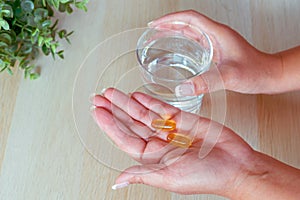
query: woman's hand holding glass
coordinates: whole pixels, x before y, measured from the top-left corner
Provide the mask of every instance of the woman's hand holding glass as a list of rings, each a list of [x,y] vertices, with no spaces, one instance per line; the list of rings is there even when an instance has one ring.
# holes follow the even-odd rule
[[[191,11],[183,11],[169,14],[164,16],[149,23],[150,27],[162,28],[166,22],[175,21],[181,21],[201,29],[209,36],[213,44],[214,52],[213,61],[216,65],[216,67],[211,69],[207,72],[188,81],[181,88],[177,90],[182,92],[181,96],[190,95],[195,95],[203,93],[210,92],[222,89],[226,89],[237,92],[250,94],[265,93],[277,93],[293,89],[285,86],[283,78],[282,62],[282,58],[281,54],[269,54],[259,51],[251,45],[238,33],[229,27],[212,20],[205,16],[195,11],[189,10]],[[187,29],[179,30],[183,33],[191,36]],[[175,25],[167,28],[177,30],[179,29]]]

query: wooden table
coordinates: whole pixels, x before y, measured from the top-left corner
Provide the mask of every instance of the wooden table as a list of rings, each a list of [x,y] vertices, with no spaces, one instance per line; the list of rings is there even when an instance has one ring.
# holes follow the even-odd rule
[[[50,58],[41,57],[37,62],[42,68],[41,78],[35,81],[23,80],[21,70],[14,77],[10,77],[4,73],[0,75],[0,178],[0,200],[33,199],[125,199],[131,200],[174,199],[224,199],[213,195],[200,195],[184,196],[168,192],[163,190],[142,185],[134,185],[122,190],[114,191],[110,189],[119,172],[96,160],[89,149],[85,148],[73,118],[73,91],[80,65],[90,51],[98,44],[113,35],[134,28],[145,27],[148,21],[170,12],[187,9],[195,9],[218,21],[227,24],[239,32],[251,43],[259,49],[268,52],[274,52],[300,44],[300,1],[294,0],[267,0],[263,1],[253,0],[217,0],[213,1],[197,0],[128,0],[124,1],[112,0],[98,0],[89,2],[88,13],[78,12],[68,17],[61,16],[61,25],[75,31],[72,41],[72,45],[63,45],[66,51],[65,60],[58,60],[54,61]],[[226,107],[227,111],[224,123],[238,133],[255,148],[275,157],[295,167],[300,167],[300,125],[298,117],[300,113],[300,92],[295,92],[277,95],[243,95],[230,92],[226,92]],[[108,151],[103,151],[109,160],[121,162],[125,166],[130,164],[130,159]],[[95,132],[94,122],[88,117],[81,120],[86,127],[86,132]],[[85,84],[82,81],[76,89],[86,94],[85,86],[92,83],[87,75]],[[96,64],[89,67],[99,71],[103,66],[97,64],[98,60],[92,60]],[[106,54],[109,55],[115,51],[108,48]],[[75,106],[81,104],[75,100]],[[120,43],[120,47],[126,44]]]

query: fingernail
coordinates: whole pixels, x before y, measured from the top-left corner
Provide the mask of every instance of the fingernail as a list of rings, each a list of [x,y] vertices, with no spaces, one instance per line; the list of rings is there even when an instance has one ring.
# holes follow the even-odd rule
[[[180,97],[183,96],[191,96],[195,95],[195,88],[194,84],[190,81],[186,81],[188,82],[185,82],[177,86],[176,85],[175,92],[176,96]]]
[[[94,105],[90,107],[90,111],[94,111],[96,107],[96,105],[95,107]]]
[[[94,103],[94,98],[96,94],[97,93],[92,93],[89,97],[89,101],[92,103]]]
[[[100,93],[102,96],[104,94],[107,89],[108,88],[103,88]]]
[[[151,22],[148,22],[147,26],[150,27],[151,27],[151,26],[153,23],[153,21],[149,21]]]
[[[122,183],[116,184],[112,186],[112,189],[115,190],[120,189],[126,187],[131,183],[127,182],[124,182]]]
[[[95,120],[95,112],[94,112],[96,108],[96,106],[91,106],[90,109],[90,113]]]

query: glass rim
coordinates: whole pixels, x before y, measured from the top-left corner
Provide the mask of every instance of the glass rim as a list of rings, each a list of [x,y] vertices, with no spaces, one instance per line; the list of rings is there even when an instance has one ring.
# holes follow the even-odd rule
[[[137,43],[136,54],[139,64],[147,73],[151,74],[151,76],[155,76],[155,75],[145,68],[143,64],[142,65],[141,55],[139,54],[139,50],[144,49],[139,46],[141,46],[142,40],[150,31],[158,30],[164,30],[164,29],[161,29],[157,28],[159,25],[166,24],[182,25],[187,26],[198,32],[203,35],[205,39],[208,44],[209,50],[209,61],[207,65],[206,67],[205,65],[204,71],[199,72],[194,74],[189,77],[181,79],[176,79],[176,80],[164,78],[156,77],[157,79],[170,82],[180,82],[185,81],[189,79],[199,75],[209,70],[209,66],[210,67],[212,63],[213,53],[213,47],[212,42],[208,35],[200,29],[197,27],[192,25],[185,22],[179,21],[169,21],[171,22],[162,23],[155,27],[146,29],[139,38]],[[167,30],[172,31],[175,33],[195,42],[199,44],[200,43],[196,40],[181,33],[174,31],[175,30],[165,28],[166,31]]]

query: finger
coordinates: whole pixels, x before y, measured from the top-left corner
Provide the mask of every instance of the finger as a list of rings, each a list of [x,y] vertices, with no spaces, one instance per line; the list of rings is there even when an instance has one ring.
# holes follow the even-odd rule
[[[93,112],[95,119],[100,128],[111,138],[120,149],[126,152],[132,156],[133,158],[138,159],[140,158],[142,153],[143,153],[146,146],[146,142],[142,139],[134,135],[130,135],[126,132],[122,131],[123,127],[121,130],[119,125],[115,124],[118,123],[116,118],[113,118],[112,114],[105,109],[100,107],[95,109]],[[119,124],[121,124],[120,121]]]
[[[109,100],[104,97],[100,95],[96,95],[93,100],[95,106],[102,107],[111,112],[112,113],[114,118],[117,118],[116,123],[122,131],[126,132],[128,127],[131,133],[132,132],[133,132],[138,136],[142,138],[147,140],[150,137],[155,135],[157,134],[144,124],[135,120],[132,119],[128,114],[118,107],[110,102]],[[122,128],[124,124],[127,128],[126,129],[122,129]],[[123,125],[118,124],[117,122],[121,122]]]
[[[134,119],[141,122],[149,127],[151,127],[152,120],[155,119],[160,118],[160,116],[153,112],[147,109],[133,98],[131,98],[120,91],[111,87],[104,92],[104,96],[115,105],[122,109],[124,111]]]
[[[151,186],[162,188],[169,190],[171,190],[172,183],[168,183],[168,178],[164,176],[164,169],[165,165],[161,164],[148,164],[150,165],[133,166],[127,169],[119,175],[119,176],[116,180],[116,184],[112,187],[113,189],[122,188],[117,186],[127,186],[130,184],[145,184]]]
[[[149,27],[157,27],[161,26],[166,23],[175,22],[173,21],[182,22],[196,26],[202,30],[207,33],[216,33],[217,31],[217,25],[220,24],[216,22],[201,14],[197,12],[192,10],[187,10],[189,11],[183,11],[171,13],[157,19],[153,21],[148,24]]]
[[[225,85],[224,80],[222,76],[221,71],[216,67],[212,68],[208,71],[199,76],[197,76],[192,79],[191,80],[194,85],[195,89],[195,94],[198,95],[203,93],[212,92],[220,90],[225,90]],[[224,71],[225,66],[222,66],[222,71]]]
[[[132,93],[132,97],[136,99],[137,101],[148,109],[152,111],[166,119],[171,119],[175,121],[176,123],[176,131],[180,131],[180,133],[185,134],[192,136],[199,135],[196,137],[200,137],[199,133],[204,133],[207,129],[209,125],[209,120],[204,118],[202,118],[195,114],[182,111],[179,109],[166,103],[152,97],[146,94],[138,92]]]
[[[162,101],[152,97],[151,96],[144,93],[138,92],[134,92],[132,95],[132,97],[136,100],[142,105],[153,112],[157,115],[162,117],[168,119],[173,117],[180,112],[181,112],[181,110]]]
[[[108,108],[112,105],[111,104],[106,98],[101,95],[97,95],[93,96],[91,100],[93,104],[94,105],[100,107],[104,107]]]
[[[148,142],[147,140],[147,145],[141,158],[141,163],[144,164],[149,164],[160,163],[161,159],[169,152],[174,150],[176,147],[167,143],[166,141],[155,137],[151,137]]]
[[[151,163],[158,163],[164,155],[169,151],[175,148],[169,145],[165,140],[167,133],[163,134],[157,134],[152,132],[148,127],[141,123],[133,120],[126,113],[120,109],[117,108],[111,109],[116,106],[112,104],[104,97],[97,94],[94,99],[95,105],[106,109],[109,111],[114,110],[113,117],[116,118],[115,122],[115,126],[117,126],[123,133],[132,137],[131,131],[138,135],[144,139],[146,139],[147,143],[141,155],[136,157],[135,159],[144,164]],[[127,126],[124,129],[124,123]],[[120,125],[119,120],[122,120]],[[151,138],[151,135],[156,136]]]
[[[199,95],[205,93],[217,91],[226,89],[225,86],[225,80],[223,78],[222,71],[224,71],[226,67],[222,65],[222,70],[221,68],[213,67],[208,71],[202,74],[192,78],[185,82],[177,86],[175,89],[176,96],[194,96]]]

